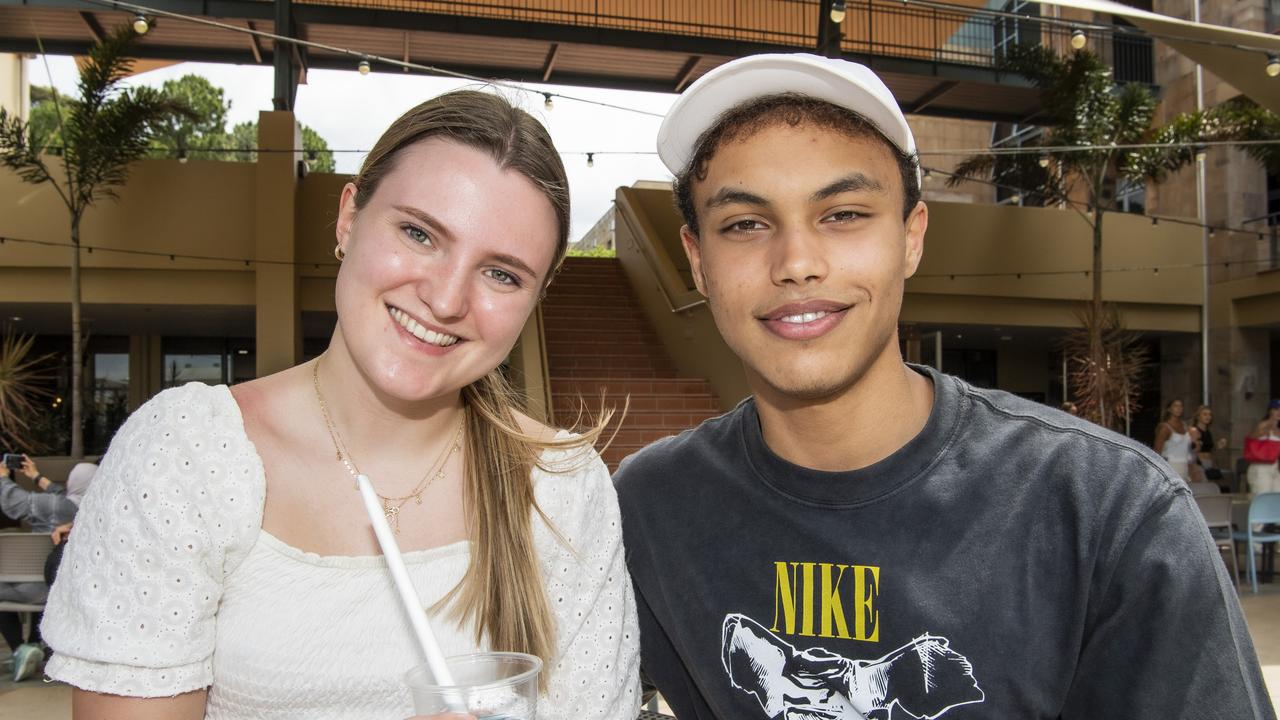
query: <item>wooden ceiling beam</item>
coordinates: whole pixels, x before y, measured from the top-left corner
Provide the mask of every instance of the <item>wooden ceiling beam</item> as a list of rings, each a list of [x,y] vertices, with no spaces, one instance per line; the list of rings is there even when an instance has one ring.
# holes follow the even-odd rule
[[[549,49],[543,64],[542,77],[542,82],[548,82],[553,71],[558,56],[560,45],[559,43],[552,43]]]

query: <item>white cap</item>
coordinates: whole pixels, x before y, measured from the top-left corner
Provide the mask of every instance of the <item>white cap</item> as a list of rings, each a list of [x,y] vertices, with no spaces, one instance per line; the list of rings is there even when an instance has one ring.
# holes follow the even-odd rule
[[[789,54],[758,54],[735,59],[712,70],[693,83],[679,96],[666,115],[657,135],[658,154],[668,169],[677,176],[692,159],[700,136],[716,124],[723,113],[751,99],[783,93],[795,93],[821,99],[859,114],[871,123],[898,149],[910,156],[917,152],[914,137],[897,102],[883,81],[870,69],[858,63],[803,53]]]

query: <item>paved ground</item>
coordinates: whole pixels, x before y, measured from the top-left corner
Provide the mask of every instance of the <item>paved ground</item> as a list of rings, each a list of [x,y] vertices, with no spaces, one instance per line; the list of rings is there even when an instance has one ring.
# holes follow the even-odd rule
[[[30,680],[18,683],[11,682],[9,651],[0,644],[0,720],[71,720],[70,687],[58,683]],[[1245,587],[1241,600],[1268,687],[1280,715],[1280,676],[1280,584],[1261,585],[1259,595],[1252,596]],[[662,710],[669,713],[664,704]]]

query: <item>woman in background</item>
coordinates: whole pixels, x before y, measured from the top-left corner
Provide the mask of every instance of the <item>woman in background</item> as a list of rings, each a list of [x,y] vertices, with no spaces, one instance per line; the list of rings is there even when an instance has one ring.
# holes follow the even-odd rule
[[[1172,469],[1186,481],[1191,482],[1190,467],[1193,456],[1193,445],[1198,439],[1199,431],[1187,427],[1182,418],[1184,407],[1181,400],[1173,400],[1165,407],[1153,446],[1156,452],[1164,457]]]
[[[1256,494],[1274,492],[1280,492],[1280,470],[1275,462],[1270,463],[1251,463],[1248,467],[1246,476],[1250,492]],[[1269,403],[1267,413],[1250,434],[1251,438],[1262,440],[1280,441],[1280,399],[1273,399]]]

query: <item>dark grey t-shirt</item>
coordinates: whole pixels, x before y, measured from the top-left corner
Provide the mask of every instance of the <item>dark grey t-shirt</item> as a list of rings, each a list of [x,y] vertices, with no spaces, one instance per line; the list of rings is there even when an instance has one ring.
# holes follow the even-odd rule
[[[833,473],[798,467],[775,455],[764,445],[754,402],[629,457],[616,474],[629,562],[639,604],[643,667],[682,720],[815,719],[890,718],[1089,718],[1093,719],[1274,718],[1234,589],[1186,485],[1151,451],[1094,425],[1005,393],[976,389],[951,376],[932,374],[936,400],[925,430],[891,457],[858,471]],[[876,432],[876,428],[849,428],[850,435]]]

